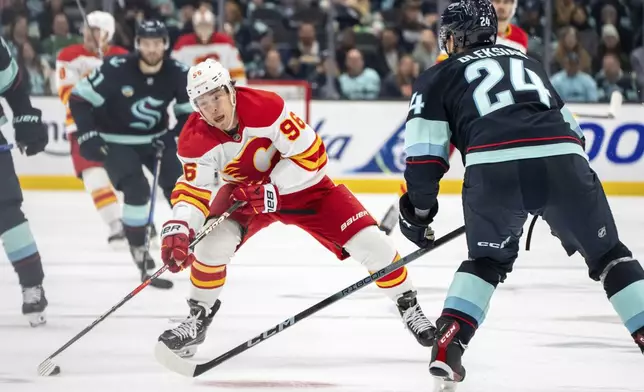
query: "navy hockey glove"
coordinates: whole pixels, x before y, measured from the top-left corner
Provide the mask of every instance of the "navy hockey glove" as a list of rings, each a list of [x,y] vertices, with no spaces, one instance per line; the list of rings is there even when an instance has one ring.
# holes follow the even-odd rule
[[[78,135],[78,141],[80,149],[80,153],[82,157],[88,160],[98,162],[103,162],[106,160],[108,152],[108,147],[104,140],[102,139],[97,131],[92,131],[84,133]]]
[[[434,231],[429,227],[438,211],[438,202],[436,201],[433,207],[430,209],[429,214],[425,219],[418,217],[415,212],[415,209],[410,200],[408,193],[404,193],[399,200],[399,207],[400,211],[399,218],[399,224],[402,234],[409,240],[421,248],[427,248],[432,246],[434,241]]]
[[[46,125],[42,123],[41,111],[34,108],[14,116],[12,121],[15,132],[15,140],[20,150],[28,156],[32,156],[43,151],[48,143],[48,133]]]

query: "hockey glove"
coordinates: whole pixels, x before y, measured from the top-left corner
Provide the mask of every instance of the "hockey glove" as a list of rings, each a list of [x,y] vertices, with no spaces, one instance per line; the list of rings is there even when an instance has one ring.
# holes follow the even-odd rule
[[[416,211],[409,198],[408,193],[404,193],[399,200],[399,210],[400,208],[399,221],[400,229],[403,235],[409,240],[421,248],[427,248],[432,246],[434,241],[434,231],[429,227],[438,211],[438,202],[436,201],[434,205],[430,210],[428,216],[425,218],[421,218],[416,215]]]
[[[79,134],[77,139],[79,144],[81,156],[88,160],[98,162],[103,162],[107,159],[108,149],[107,145],[105,142],[96,131],[91,131],[85,133]]]
[[[28,156],[32,156],[44,150],[48,142],[48,135],[47,126],[42,123],[41,111],[34,108],[20,114],[16,114],[13,118],[13,125],[15,132],[15,140],[20,150]]]
[[[236,210],[243,214],[255,214],[276,212],[278,210],[279,202],[279,194],[277,188],[271,183],[262,185],[241,186],[234,189],[230,196],[232,201],[244,201],[246,203]]]
[[[194,231],[190,229],[185,221],[171,220],[164,224],[160,235],[162,243],[161,248],[161,257],[164,264],[168,265],[171,272],[176,273],[190,266],[194,262],[195,258],[189,248],[190,243],[194,237]]]

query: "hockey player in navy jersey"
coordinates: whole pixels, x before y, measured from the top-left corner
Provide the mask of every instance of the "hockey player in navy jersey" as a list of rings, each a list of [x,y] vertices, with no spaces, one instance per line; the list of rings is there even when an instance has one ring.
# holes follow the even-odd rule
[[[22,313],[26,316],[33,327],[46,323],[44,312],[48,304],[42,285],[44,274],[39,253],[28,222],[21,209],[23,197],[9,146],[4,136],[0,132],[0,238],[7,256],[18,276],[23,295]],[[0,38],[0,94],[7,102],[13,113],[12,123],[15,133],[15,143],[28,157],[44,151],[48,141],[47,127],[42,123],[41,111],[33,107],[30,101],[27,76],[19,68],[4,39]],[[0,106],[0,125],[8,122]]]
[[[400,229],[407,238],[421,247],[431,246],[434,236],[429,226],[439,209],[437,198],[440,180],[449,166],[448,155],[450,141],[460,150],[465,168],[462,196],[469,258],[461,264],[449,289],[442,313],[436,324],[438,332],[433,348],[430,369],[432,375],[451,382],[463,380],[466,374],[460,358],[485,317],[495,289],[510,273],[518,252],[518,245],[528,213],[541,216],[558,238],[569,255],[579,252],[586,262],[590,278],[601,284],[609,300],[637,345],[644,353],[644,269],[620,239],[602,184],[590,166],[584,150],[584,138],[579,126],[550,83],[541,64],[515,49],[496,44],[497,18],[489,0],[463,0],[449,5],[441,17],[440,43],[450,58],[422,73],[414,85],[405,132],[406,169],[405,175],[408,191],[400,199]]]
[[[77,84],[70,99],[70,108],[78,129],[78,138],[81,153],[86,159],[102,162],[113,185],[124,194],[123,224],[133,259],[142,271],[142,278],[156,266],[145,245],[145,239],[149,216],[150,187],[142,169],[145,165],[151,172],[155,165],[156,148],[161,143],[164,147],[159,176],[159,185],[168,201],[176,180],[183,172],[176,155],[176,138],[192,110],[186,91],[188,67],[165,56],[170,41],[166,27],[159,20],[143,21],[137,28],[135,40],[137,49],[134,53],[106,58],[102,66]],[[168,129],[169,124],[168,107],[173,100],[177,124],[173,129]],[[171,288],[171,282],[156,278],[152,284],[164,288]]]

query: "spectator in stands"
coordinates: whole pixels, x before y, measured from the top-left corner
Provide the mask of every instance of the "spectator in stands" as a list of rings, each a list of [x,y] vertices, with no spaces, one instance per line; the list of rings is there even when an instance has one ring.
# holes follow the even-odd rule
[[[371,68],[365,68],[362,53],[357,49],[350,49],[346,55],[346,72],[340,75],[338,79],[342,96],[348,99],[376,99],[380,91],[380,79],[377,72]]]
[[[51,95],[55,91],[52,86],[51,69],[46,61],[40,58],[29,41],[25,41],[20,47],[20,52],[19,59],[21,64],[27,72],[29,78],[30,94],[33,95]]]
[[[261,78],[268,80],[282,80],[291,79],[289,75],[284,72],[284,66],[282,62],[281,57],[278,51],[274,50],[270,50],[267,54],[264,63],[264,69]]]
[[[611,53],[617,56],[620,60],[623,69],[630,70],[630,63],[627,55],[622,48],[617,28],[611,24],[603,25],[602,32],[602,36],[597,55],[602,56],[595,59],[595,68],[597,69],[601,68],[603,58],[606,54]]]
[[[633,51],[630,58],[631,62],[632,69],[635,74],[637,82],[638,88],[642,100],[644,103],[644,46],[641,46]]]
[[[576,53],[579,63],[580,70],[585,73],[591,73],[591,58],[587,51],[582,47],[577,38],[577,30],[573,27],[565,27],[560,31],[558,43],[554,58],[555,62],[553,71],[558,71],[564,68],[565,63],[567,63],[568,59],[567,55],[570,53]]]
[[[340,86],[338,80],[338,76],[340,75],[339,68],[333,57],[327,55],[323,52],[321,55],[322,60],[318,65],[314,73],[309,80],[311,86],[313,98],[328,99],[339,99]],[[329,84],[329,79],[332,78],[331,86]]]
[[[314,72],[317,65],[320,61],[320,54],[321,48],[319,43],[316,38],[315,26],[310,23],[302,23],[298,30],[298,38],[296,44],[287,55],[288,73],[296,79],[307,79]]]
[[[528,0],[524,5],[520,17],[520,22],[519,27],[526,31],[528,35],[528,46],[527,50],[528,54],[537,58],[542,58],[544,49],[543,44],[543,40],[544,28],[541,22],[542,12],[541,0]]]
[[[16,16],[10,27],[10,45],[12,45],[11,49],[14,55],[17,56],[23,44],[30,43],[33,48],[38,52],[39,46],[37,41],[29,37],[28,32],[28,20],[26,16],[21,14]]]
[[[46,39],[52,34],[55,16],[62,13],[67,20],[68,29],[71,25],[71,21],[64,12],[64,0],[47,0],[45,5],[44,10],[38,17],[38,25],[40,33],[40,37],[41,41]]]
[[[69,24],[67,16],[63,13],[57,13],[53,20],[53,34],[51,35],[42,42],[42,51],[43,57],[53,65],[53,63],[60,49],[73,44],[82,42],[84,40],[79,36],[70,34]]]
[[[19,15],[29,18],[30,12],[26,5],[25,0],[8,0],[10,5],[4,7],[1,13],[0,20],[3,26],[12,26]]]
[[[401,43],[402,47],[405,52],[411,52],[419,41],[423,30],[426,28],[421,11],[421,2],[416,0],[406,0],[402,8],[402,15],[400,23],[398,27],[401,31]]]
[[[554,22],[555,27],[564,27],[570,25],[571,21],[572,15],[576,7],[575,0],[556,0],[554,4],[556,18]]]
[[[265,59],[268,52],[273,49],[276,49],[272,29],[271,31],[267,26],[265,30],[255,32],[252,42],[245,52],[242,52],[242,56],[249,79],[259,78],[261,75]]]
[[[590,25],[585,7],[581,5],[577,5],[572,14],[571,25],[577,29],[577,36],[581,45],[588,53],[592,58],[596,58],[599,42],[599,38],[595,30]]]
[[[383,98],[410,98],[412,93],[412,86],[418,76],[419,70],[418,64],[414,62],[413,58],[409,55],[404,55],[400,58],[396,73],[391,73],[383,82],[380,95]]]
[[[600,102],[609,102],[611,96],[614,91],[618,91],[623,95],[625,100],[630,101],[639,101],[638,91],[635,78],[629,74],[623,72],[620,65],[619,57],[612,53],[604,54],[602,70],[594,77],[598,87],[598,98]]]
[[[562,99],[566,102],[597,102],[598,96],[597,85],[591,76],[581,70],[580,57],[574,52],[569,52],[565,59],[564,66],[564,70],[557,72],[551,79],[551,83]]]
[[[387,28],[382,31],[377,54],[377,62],[375,65],[375,69],[381,78],[384,78],[393,73],[396,73],[399,61],[404,52],[402,52],[399,43],[399,37],[397,32],[392,28]]]
[[[225,4],[225,16],[226,22],[225,24],[227,33],[234,38],[234,40],[239,51],[243,53],[250,45],[254,34],[253,27],[253,21],[249,19],[244,21],[240,5],[236,2],[232,0],[228,0]]]
[[[628,25],[630,20],[627,16],[627,8],[617,0],[613,1],[609,0],[604,0],[597,3],[594,10],[596,11],[601,4],[601,10],[600,17],[595,19],[599,22],[596,25],[597,32],[601,35],[603,32],[603,27],[606,25],[612,25],[616,27],[620,41],[624,50],[628,52],[632,47],[630,40],[631,31]]]
[[[413,58],[418,64],[420,70],[425,70],[435,64],[440,51],[438,45],[434,32],[430,29],[425,29],[422,33],[420,41],[416,46],[412,54]]]

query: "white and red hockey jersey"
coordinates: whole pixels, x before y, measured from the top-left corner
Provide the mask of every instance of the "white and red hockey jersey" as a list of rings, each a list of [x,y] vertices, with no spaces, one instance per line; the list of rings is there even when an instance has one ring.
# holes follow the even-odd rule
[[[288,108],[280,96],[271,92],[239,86],[236,90],[236,109],[239,122],[238,133],[233,137],[205,122],[197,112],[191,114],[180,135],[178,143],[178,155],[183,167],[183,175],[178,179],[171,196],[174,219],[188,222],[191,229],[200,229],[209,213],[209,205],[215,194],[215,173],[219,172],[222,181],[243,185],[270,182],[276,186],[280,194],[291,194],[315,185],[325,177],[327,158],[325,147],[321,139],[309,125]]]
[[[65,128],[68,134],[76,131],[76,125],[70,111],[68,103],[71,92],[76,83],[83,78],[102,65],[103,61],[98,54],[87,50],[82,44],[73,44],[62,49],[57,56],[56,65],[56,83],[59,96],[66,108]],[[119,46],[109,46],[102,55],[107,56],[127,54],[127,50]]]
[[[189,66],[192,66],[211,58],[221,63],[230,73],[231,79],[235,81],[237,85],[246,85],[246,75],[244,65],[239,52],[232,38],[226,34],[220,33],[213,33],[208,43],[202,44],[195,33],[181,35],[175,44],[171,56],[175,59]]]
[[[520,51],[523,53],[527,53],[528,41],[528,34],[522,29],[520,27],[513,24],[509,24],[508,27],[504,33],[498,34],[497,39],[497,44],[502,44],[511,47]]]

